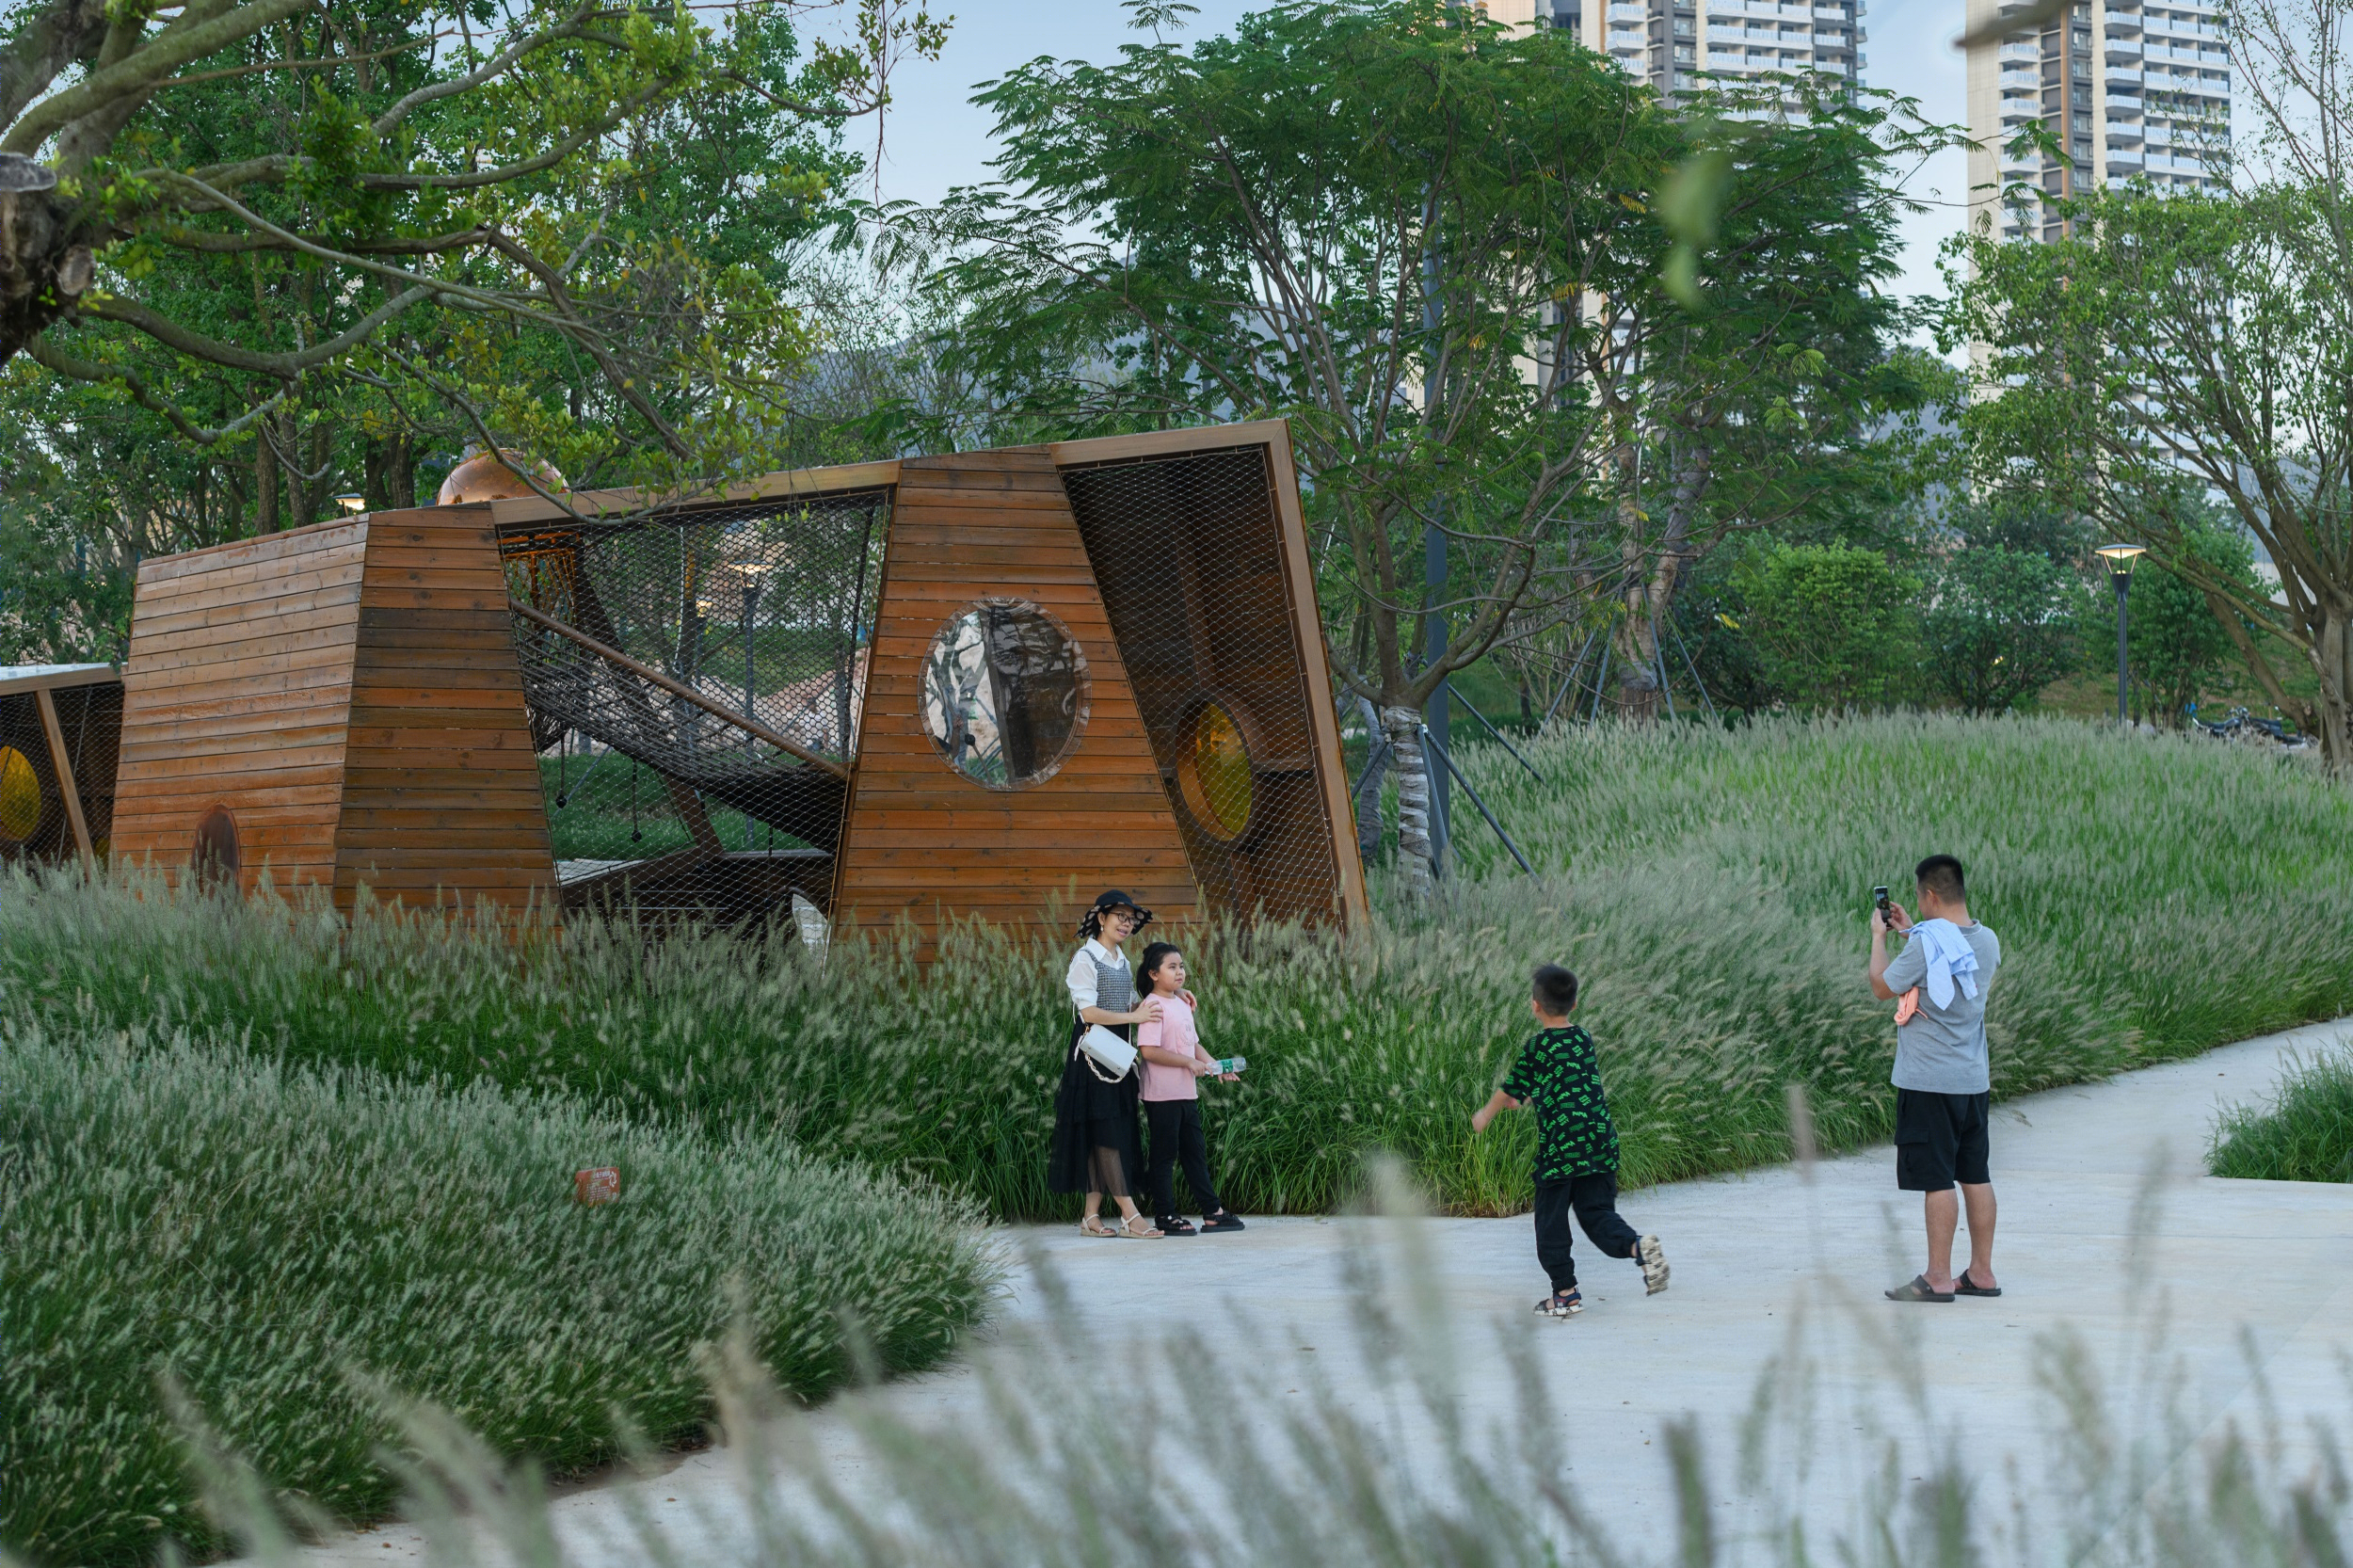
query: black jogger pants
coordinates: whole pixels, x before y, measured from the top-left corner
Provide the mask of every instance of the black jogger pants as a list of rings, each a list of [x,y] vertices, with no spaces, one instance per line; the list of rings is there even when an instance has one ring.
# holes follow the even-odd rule
[[[1557,1290],[1568,1290],[1577,1284],[1572,1252],[1571,1214],[1603,1255],[1621,1258],[1633,1256],[1640,1236],[1616,1210],[1617,1182],[1614,1173],[1601,1172],[1577,1176],[1536,1181],[1534,1189],[1534,1220],[1539,1261]]]

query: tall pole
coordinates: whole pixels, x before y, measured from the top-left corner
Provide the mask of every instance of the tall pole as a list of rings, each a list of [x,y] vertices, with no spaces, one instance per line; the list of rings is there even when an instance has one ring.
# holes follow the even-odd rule
[[[2117,596],[2118,622],[2117,655],[2118,680],[2118,713],[2120,728],[2129,724],[2127,700],[2128,689],[2127,626],[2126,622],[2129,578],[2128,570],[2112,570],[2111,574]]]
[[[1427,607],[1426,669],[1439,666],[1449,648],[1449,629],[1442,606],[1448,581],[1448,541],[1444,527],[1443,463],[1425,535],[1425,603]],[[1425,207],[1425,247],[1423,264],[1426,364],[1435,369],[1444,316],[1436,232],[1435,192]],[[1450,773],[1444,767],[1429,770],[1429,823],[1433,875],[1444,876],[1450,846]],[[1448,683],[1441,678],[1427,702],[1425,722],[1442,755],[1449,755],[1449,706]],[[1433,379],[1424,383],[1424,417],[1433,424],[1441,414],[1443,388]]]
[[[756,683],[756,655],[754,630],[757,604],[760,588],[756,577],[747,576],[744,587],[744,610],[743,632],[745,664],[744,697],[744,712],[748,716],[757,717],[755,706]]]

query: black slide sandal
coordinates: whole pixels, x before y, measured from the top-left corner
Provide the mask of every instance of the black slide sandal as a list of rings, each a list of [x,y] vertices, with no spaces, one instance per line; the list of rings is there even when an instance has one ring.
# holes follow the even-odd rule
[[[2004,1293],[1999,1286],[1989,1288],[1976,1287],[1964,1271],[1957,1276],[1956,1294],[1960,1295],[1985,1298],[1999,1297]]]
[[[1923,1273],[1908,1284],[1883,1292],[1890,1301],[1913,1303],[1951,1303],[1957,1298],[1953,1292],[1933,1290]]]

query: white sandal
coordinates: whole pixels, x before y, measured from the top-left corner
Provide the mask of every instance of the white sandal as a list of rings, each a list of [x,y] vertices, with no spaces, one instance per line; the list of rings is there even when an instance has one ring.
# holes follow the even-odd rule
[[[1140,1213],[1125,1221],[1110,1234],[1128,1239],[1159,1239],[1166,1234]],[[1136,1228],[1141,1223],[1143,1229]]]
[[[1099,1239],[1115,1238],[1119,1233],[1116,1229],[1103,1224],[1099,1217],[1091,1215],[1082,1219],[1079,1226],[1080,1234],[1085,1237]]]

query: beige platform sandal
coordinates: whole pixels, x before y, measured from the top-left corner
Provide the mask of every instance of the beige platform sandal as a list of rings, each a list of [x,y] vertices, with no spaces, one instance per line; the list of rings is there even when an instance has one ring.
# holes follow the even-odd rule
[[[1160,1239],[1166,1234],[1140,1212],[1127,1220],[1112,1234],[1129,1239]]]

